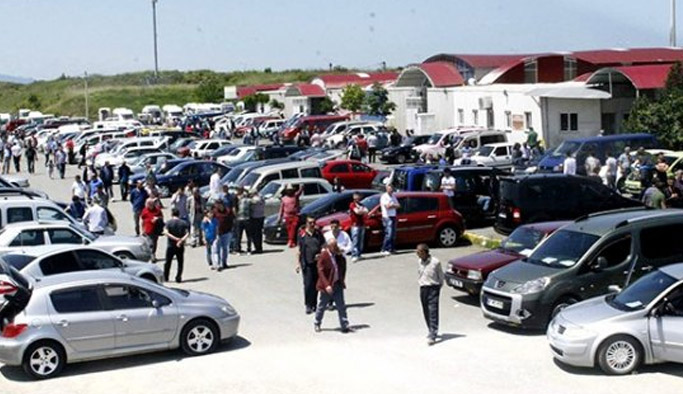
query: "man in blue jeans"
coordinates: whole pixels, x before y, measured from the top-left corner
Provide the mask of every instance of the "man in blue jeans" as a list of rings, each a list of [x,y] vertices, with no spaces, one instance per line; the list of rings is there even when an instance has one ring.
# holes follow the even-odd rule
[[[365,227],[364,221],[368,211],[360,202],[362,197],[359,193],[354,193],[353,200],[350,204],[349,208],[351,221],[351,235],[353,248],[352,251],[352,262],[354,263],[359,260],[363,251]]]
[[[381,253],[383,256],[387,256],[395,252],[395,242],[397,222],[396,214],[400,205],[394,194],[392,185],[386,185],[386,191],[380,198],[380,204],[382,217],[382,221],[384,229],[384,239]]]

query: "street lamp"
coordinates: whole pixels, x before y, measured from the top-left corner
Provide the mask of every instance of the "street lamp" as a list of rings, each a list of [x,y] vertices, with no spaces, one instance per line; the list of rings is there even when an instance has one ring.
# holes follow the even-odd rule
[[[159,72],[158,67],[158,58],[157,39],[157,35],[156,12],[156,4],[158,0],[152,0],[153,20],[153,29],[154,51],[154,58],[155,68],[154,73],[155,81],[158,80],[158,76]]]
[[[89,102],[88,81],[88,75],[86,70],[84,73],[84,81],[85,87],[84,85],[85,105],[85,117],[87,121],[89,118]]]

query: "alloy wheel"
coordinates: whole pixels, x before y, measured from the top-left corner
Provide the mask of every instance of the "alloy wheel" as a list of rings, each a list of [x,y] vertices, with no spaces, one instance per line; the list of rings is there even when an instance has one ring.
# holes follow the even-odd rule
[[[627,371],[632,368],[637,359],[637,355],[635,347],[630,343],[626,341],[616,341],[608,346],[605,353],[605,359],[609,367],[611,368],[616,372],[620,372]]]
[[[442,229],[439,235],[439,240],[442,246],[447,247],[453,246],[456,243],[457,239],[457,235],[456,231],[452,228],[451,227],[447,227],[443,229]]]
[[[199,353],[203,353],[210,349],[215,339],[213,333],[209,327],[202,325],[198,325],[188,332],[187,342],[192,351]]]
[[[30,366],[33,372],[41,376],[46,376],[51,374],[58,368],[60,360],[59,355],[55,350],[49,347],[39,347],[30,355]]]

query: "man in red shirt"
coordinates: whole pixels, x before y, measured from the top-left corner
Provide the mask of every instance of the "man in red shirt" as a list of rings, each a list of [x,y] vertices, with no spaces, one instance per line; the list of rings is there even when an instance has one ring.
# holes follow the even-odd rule
[[[288,246],[292,248],[296,247],[297,232],[296,234],[299,216],[299,198],[303,191],[301,186],[295,193],[294,188],[290,183],[285,188],[283,197],[281,199],[281,204],[278,216],[278,222],[284,222],[288,235]]]
[[[352,201],[349,206],[351,222],[351,235],[353,247],[352,252],[352,262],[356,262],[360,259],[363,250],[364,240],[365,226],[364,224],[365,216],[368,212],[367,208],[360,203],[362,196],[358,193],[354,193]]]
[[[151,244],[152,254],[151,262],[156,262],[156,252],[159,235],[163,232],[163,215],[161,209],[151,197],[145,201],[145,206],[140,215],[141,226],[143,230],[143,234],[148,238]]]

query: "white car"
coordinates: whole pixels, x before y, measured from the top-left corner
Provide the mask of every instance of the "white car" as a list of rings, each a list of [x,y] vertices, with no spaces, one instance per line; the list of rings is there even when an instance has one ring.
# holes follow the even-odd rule
[[[293,178],[289,179],[275,180],[268,183],[259,193],[264,200],[265,204],[265,215],[267,216],[278,213],[280,207],[282,194],[286,186],[290,184],[296,188],[303,187],[303,192],[299,199],[301,207],[310,203],[333,192],[332,185],[326,180],[322,178]]]
[[[344,138],[350,139],[357,135],[362,134],[367,137],[370,134],[379,132],[382,127],[382,125],[378,123],[363,123],[359,124],[354,124],[350,125],[343,131],[325,138],[324,143],[325,147],[341,149],[345,147]]]
[[[454,161],[454,165],[473,166],[485,166],[501,168],[508,168],[512,167],[512,151],[514,144],[505,142],[507,143],[495,143],[482,146],[475,154],[467,158],[463,157]]]
[[[213,151],[223,146],[232,144],[231,140],[211,139],[205,139],[199,140],[193,142],[190,149],[191,157],[203,158],[209,155]]]
[[[230,151],[227,155],[218,157],[217,161],[224,164],[229,165],[232,163],[241,162],[250,155],[250,153],[256,150],[256,146],[240,146]]]

